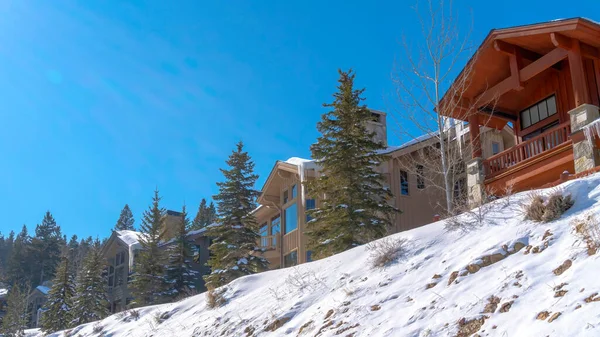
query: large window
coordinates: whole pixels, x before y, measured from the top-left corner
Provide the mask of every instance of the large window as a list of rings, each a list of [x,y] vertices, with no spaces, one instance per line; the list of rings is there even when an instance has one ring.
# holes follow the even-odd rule
[[[306,211],[310,210],[315,209],[316,205],[315,199],[306,199],[306,203],[305,201],[306,207]],[[306,214],[306,222],[308,222],[313,219],[312,218],[310,215]]]
[[[556,99],[554,95],[549,97],[520,112],[521,129],[525,129],[556,114],[557,112],[556,103]]]
[[[500,151],[500,144],[497,142],[492,142],[492,155],[495,155],[499,153]]]
[[[285,230],[284,234],[286,234],[296,229],[297,229],[297,207],[295,203],[294,203],[284,210],[285,222]]]
[[[296,198],[297,194],[297,185],[293,185],[291,189],[291,197],[292,199]]]
[[[409,195],[409,188],[408,179],[408,175],[406,171],[400,171],[400,181],[401,195]]]
[[[284,267],[289,267],[297,265],[298,261],[297,256],[297,251],[294,251],[284,256]]]
[[[265,223],[263,224],[262,224],[259,230],[259,233],[261,237],[261,245],[262,247],[266,247],[270,246],[270,244],[268,238],[267,239],[268,233],[268,225],[269,224]]]
[[[274,235],[272,242],[273,242],[273,246],[276,246],[277,243],[276,240],[277,235],[281,232],[280,227],[280,225],[281,221],[279,216],[277,216],[271,219],[271,235]]]
[[[425,187],[424,171],[424,167],[422,165],[418,165],[416,166],[417,174],[417,188],[420,189],[424,189]]]

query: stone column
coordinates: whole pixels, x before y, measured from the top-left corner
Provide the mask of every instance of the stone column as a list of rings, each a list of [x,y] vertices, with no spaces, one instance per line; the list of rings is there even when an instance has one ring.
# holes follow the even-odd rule
[[[476,207],[482,204],[485,193],[485,189],[484,182],[485,176],[483,166],[483,160],[480,156],[472,159],[466,163],[467,173],[468,201],[470,207]]]
[[[571,138],[573,142],[573,149],[575,173],[580,173],[600,165],[600,155],[593,142],[591,143],[585,138],[583,129],[589,124],[596,120],[600,117],[599,108],[596,106],[589,104],[583,104],[569,112],[571,123]]]

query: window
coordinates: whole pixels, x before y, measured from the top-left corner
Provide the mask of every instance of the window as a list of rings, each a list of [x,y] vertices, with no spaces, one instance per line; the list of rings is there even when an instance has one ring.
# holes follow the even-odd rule
[[[401,195],[409,195],[408,176],[408,175],[406,171],[400,171],[400,179]]]
[[[556,114],[557,112],[556,103],[556,99],[554,95],[549,97],[520,112],[521,129],[525,129],[539,122]]]
[[[312,262],[312,250],[311,252],[310,250],[306,252],[306,262]]]
[[[292,231],[296,229],[297,229],[297,207],[295,203],[294,203],[284,210],[285,222],[285,230],[284,234],[290,233]]]
[[[289,200],[288,196],[288,192],[286,189],[283,193],[283,204],[286,204],[288,201]]]
[[[114,274],[115,270],[113,266],[109,266],[108,275],[108,285],[109,287],[113,287],[114,285]]]
[[[262,224],[259,230],[259,232],[261,239],[261,247],[266,247],[270,246],[268,241],[269,241],[267,237],[268,235],[268,225],[269,224],[266,223]]]
[[[293,185],[291,189],[291,199],[292,199],[296,198],[297,194],[297,185]]]
[[[306,211],[310,210],[315,209],[316,205],[315,199],[307,199],[305,203],[305,205]],[[310,215],[306,214],[306,222],[308,222],[313,219],[312,218]]]
[[[122,266],[120,267],[115,269],[115,286],[119,286],[123,285],[125,278],[124,272],[125,272],[124,266]]]
[[[424,167],[421,165],[417,165],[416,169],[417,171],[417,188],[420,189],[424,189],[425,187],[424,171]]]
[[[121,252],[117,254],[115,260],[115,266],[118,266],[124,263],[125,261],[125,252]]]
[[[280,229],[280,225],[281,221],[279,216],[277,216],[271,219],[271,234],[274,235],[273,240],[273,244],[275,247],[277,243],[276,240],[276,235],[277,235],[281,232]]]
[[[492,155],[498,154],[500,151],[500,144],[497,142],[492,142]]]
[[[294,251],[284,256],[284,267],[289,267],[297,265],[297,251]]]

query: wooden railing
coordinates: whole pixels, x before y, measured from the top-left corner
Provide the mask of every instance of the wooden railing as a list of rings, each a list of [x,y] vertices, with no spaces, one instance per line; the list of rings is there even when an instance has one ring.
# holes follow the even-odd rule
[[[570,122],[565,122],[513,147],[488,158],[482,162],[483,164],[487,178],[493,177],[518,164],[553,149],[567,141],[570,133]]]
[[[299,240],[298,233],[299,232],[297,229],[288,233],[283,236],[283,254],[286,254],[292,250],[296,248],[298,248],[299,243],[298,238]]]
[[[276,235],[261,236],[259,240],[259,246],[267,250],[276,250],[280,245],[280,235],[278,234],[274,234]]]

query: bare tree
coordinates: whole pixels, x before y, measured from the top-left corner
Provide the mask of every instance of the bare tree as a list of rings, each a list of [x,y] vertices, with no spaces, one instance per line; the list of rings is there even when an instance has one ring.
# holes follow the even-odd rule
[[[427,0],[424,10],[417,4],[414,9],[421,24],[421,34],[415,50],[406,38],[402,39],[405,57],[398,62],[392,75],[396,90],[399,111],[394,116],[398,125],[399,136],[407,136],[412,139],[424,139],[422,148],[414,155],[409,156],[398,162],[408,171],[428,182],[427,187],[441,190],[445,197],[445,205],[441,205],[449,214],[453,214],[457,204],[462,204],[465,200],[464,186],[466,182],[465,162],[469,157],[472,146],[480,146],[480,139],[470,139],[463,121],[469,120],[469,116],[477,112],[474,107],[485,105],[491,106],[493,102],[478,102],[467,95],[477,54],[473,55],[459,75],[454,79],[459,64],[466,60],[472,49],[469,43],[471,28],[463,35],[458,28],[458,16],[453,10],[451,2]],[[487,120],[478,120],[479,125],[486,125],[491,117],[489,112]],[[469,142],[464,142],[464,138],[469,138]]]

